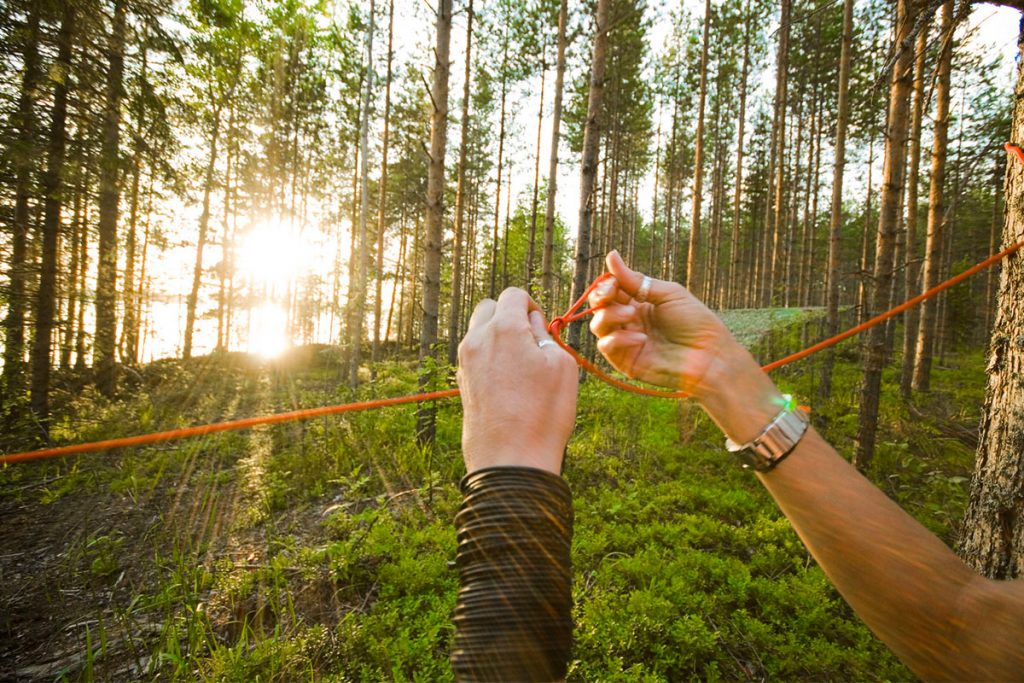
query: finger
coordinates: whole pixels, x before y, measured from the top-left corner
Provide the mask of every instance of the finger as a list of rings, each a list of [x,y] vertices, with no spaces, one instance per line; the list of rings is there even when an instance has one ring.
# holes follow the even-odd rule
[[[509,287],[500,294],[491,322],[500,326],[507,331],[516,331],[521,330],[525,332],[529,329],[528,313],[532,310],[539,310],[536,304],[523,289]]]
[[[619,288],[631,297],[635,297],[643,282],[644,274],[627,267],[617,250],[613,250],[606,256],[606,263],[609,270],[618,282]],[[657,304],[665,300],[678,285],[651,277],[651,284],[646,299],[649,303]]]
[[[493,317],[496,306],[496,302],[489,298],[483,300],[477,305],[470,318],[467,329],[467,335],[475,330],[484,326]]]
[[[535,341],[540,342],[546,340],[553,340],[547,329],[547,325],[543,315],[539,310],[534,310],[529,313],[529,323],[531,331],[534,337]]]
[[[598,338],[603,337],[629,323],[634,322],[637,310],[634,305],[613,304],[596,312],[590,323],[590,329]]]
[[[615,369],[631,377],[635,376],[635,361],[642,351],[648,339],[646,334],[637,330],[617,330],[597,340],[597,348]]]
[[[597,309],[609,304],[615,302],[620,294],[618,283],[614,277],[610,277],[598,284],[588,297],[588,303],[591,309]],[[629,299],[628,295],[621,293],[625,298],[624,303]]]

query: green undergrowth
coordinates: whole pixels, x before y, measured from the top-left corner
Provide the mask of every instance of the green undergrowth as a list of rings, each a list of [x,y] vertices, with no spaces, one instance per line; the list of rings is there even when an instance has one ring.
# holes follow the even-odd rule
[[[81,638],[90,653],[86,665],[67,673],[67,679],[117,679],[116,657],[136,662],[129,679],[247,681],[338,680],[447,680],[457,577],[449,565],[456,551],[452,519],[458,507],[460,409],[456,400],[437,404],[437,448],[423,450],[415,444],[415,409],[403,407],[317,419],[112,455],[87,457],[0,472],[3,494],[39,506],[56,506],[85,489],[101,506],[152,506],[166,525],[142,540],[104,528],[91,535],[78,566],[93,584],[112,585],[124,565],[134,562],[137,576],[131,594],[111,605]],[[755,478],[726,457],[719,431],[692,405],[625,394],[596,381],[584,382],[565,472],[575,496],[574,583],[575,645],[569,678],[576,681],[749,680],[905,680],[913,678],[841,600]],[[124,400],[108,404],[91,395],[79,399],[86,422],[65,422],[67,439],[102,438],[172,425],[408,393],[417,385],[412,363],[389,363],[354,393],[340,386],[338,368],[316,359],[304,367],[194,366],[177,364]],[[886,370],[877,456],[867,475],[948,543],[955,538],[973,458],[967,435],[977,422],[984,385],[983,353],[964,351],[936,369],[934,391],[912,412],[899,397],[895,369]],[[850,345],[838,349],[833,400],[816,405],[819,361],[804,361],[777,376],[780,385],[812,405],[814,420],[844,456],[852,454],[859,376]],[[143,623],[159,626],[116,656],[111,634],[97,632],[119,622],[140,632]],[[179,524],[167,508],[187,498],[201,523]],[[42,487],[26,486],[32,479],[60,478]]]

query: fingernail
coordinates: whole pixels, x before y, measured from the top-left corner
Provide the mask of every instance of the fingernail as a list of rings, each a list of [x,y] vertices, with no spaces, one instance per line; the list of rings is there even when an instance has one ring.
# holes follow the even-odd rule
[[[595,290],[598,295],[602,297],[607,295],[610,293],[612,286],[611,280],[606,280],[598,285]]]

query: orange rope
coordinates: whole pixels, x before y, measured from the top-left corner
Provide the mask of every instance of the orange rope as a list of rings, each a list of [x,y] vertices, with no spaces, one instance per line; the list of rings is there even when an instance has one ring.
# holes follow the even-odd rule
[[[109,449],[143,445],[182,438],[243,429],[265,424],[274,424],[323,416],[454,397],[461,393],[458,388],[384,399],[314,408],[170,430],[142,435],[22,452],[0,456],[0,465],[51,457],[55,457]],[[868,329],[953,286],[1000,261],[1024,247],[1024,239],[991,256],[967,270],[885,312],[839,334],[822,341],[810,347],[763,366],[761,370],[768,372],[827,348]],[[610,375],[582,356],[560,337],[565,326],[595,312],[597,308],[582,308],[589,296],[600,283],[611,277],[611,273],[602,273],[564,314],[551,320],[549,330],[557,343],[587,372],[610,385],[630,393],[663,398],[680,399],[690,396],[686,392],[656,390],[631,384]],[[1024,163],[1024,150],[1010,142],[1003,147]]]
[[[460,393],[458,388],[427,393],[300,410],[217,423],[176,429],[141,435],[24,452],[0,456],[0,465],[36,459],[69,455],[100,450],[144,445],[159,442],[226,431],[237,430],[265,424],[273,424],[328,415],[367,410],[423,401],[454,397]]]

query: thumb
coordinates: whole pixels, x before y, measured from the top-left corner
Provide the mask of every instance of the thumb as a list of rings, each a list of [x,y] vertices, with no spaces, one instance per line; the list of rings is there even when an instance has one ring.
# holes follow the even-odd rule
[[[627,293],[631,297],[635,298],[642,284],[645,274],[628,268],[617,250],[613,250],[606,256],[606,263],[608,270],[615,278],[621,290]],[[651,284],[645,301],[655,304],[660,303],[668,298],[674,288],[679,287],[674,283],[668,282],[651,277]]]

